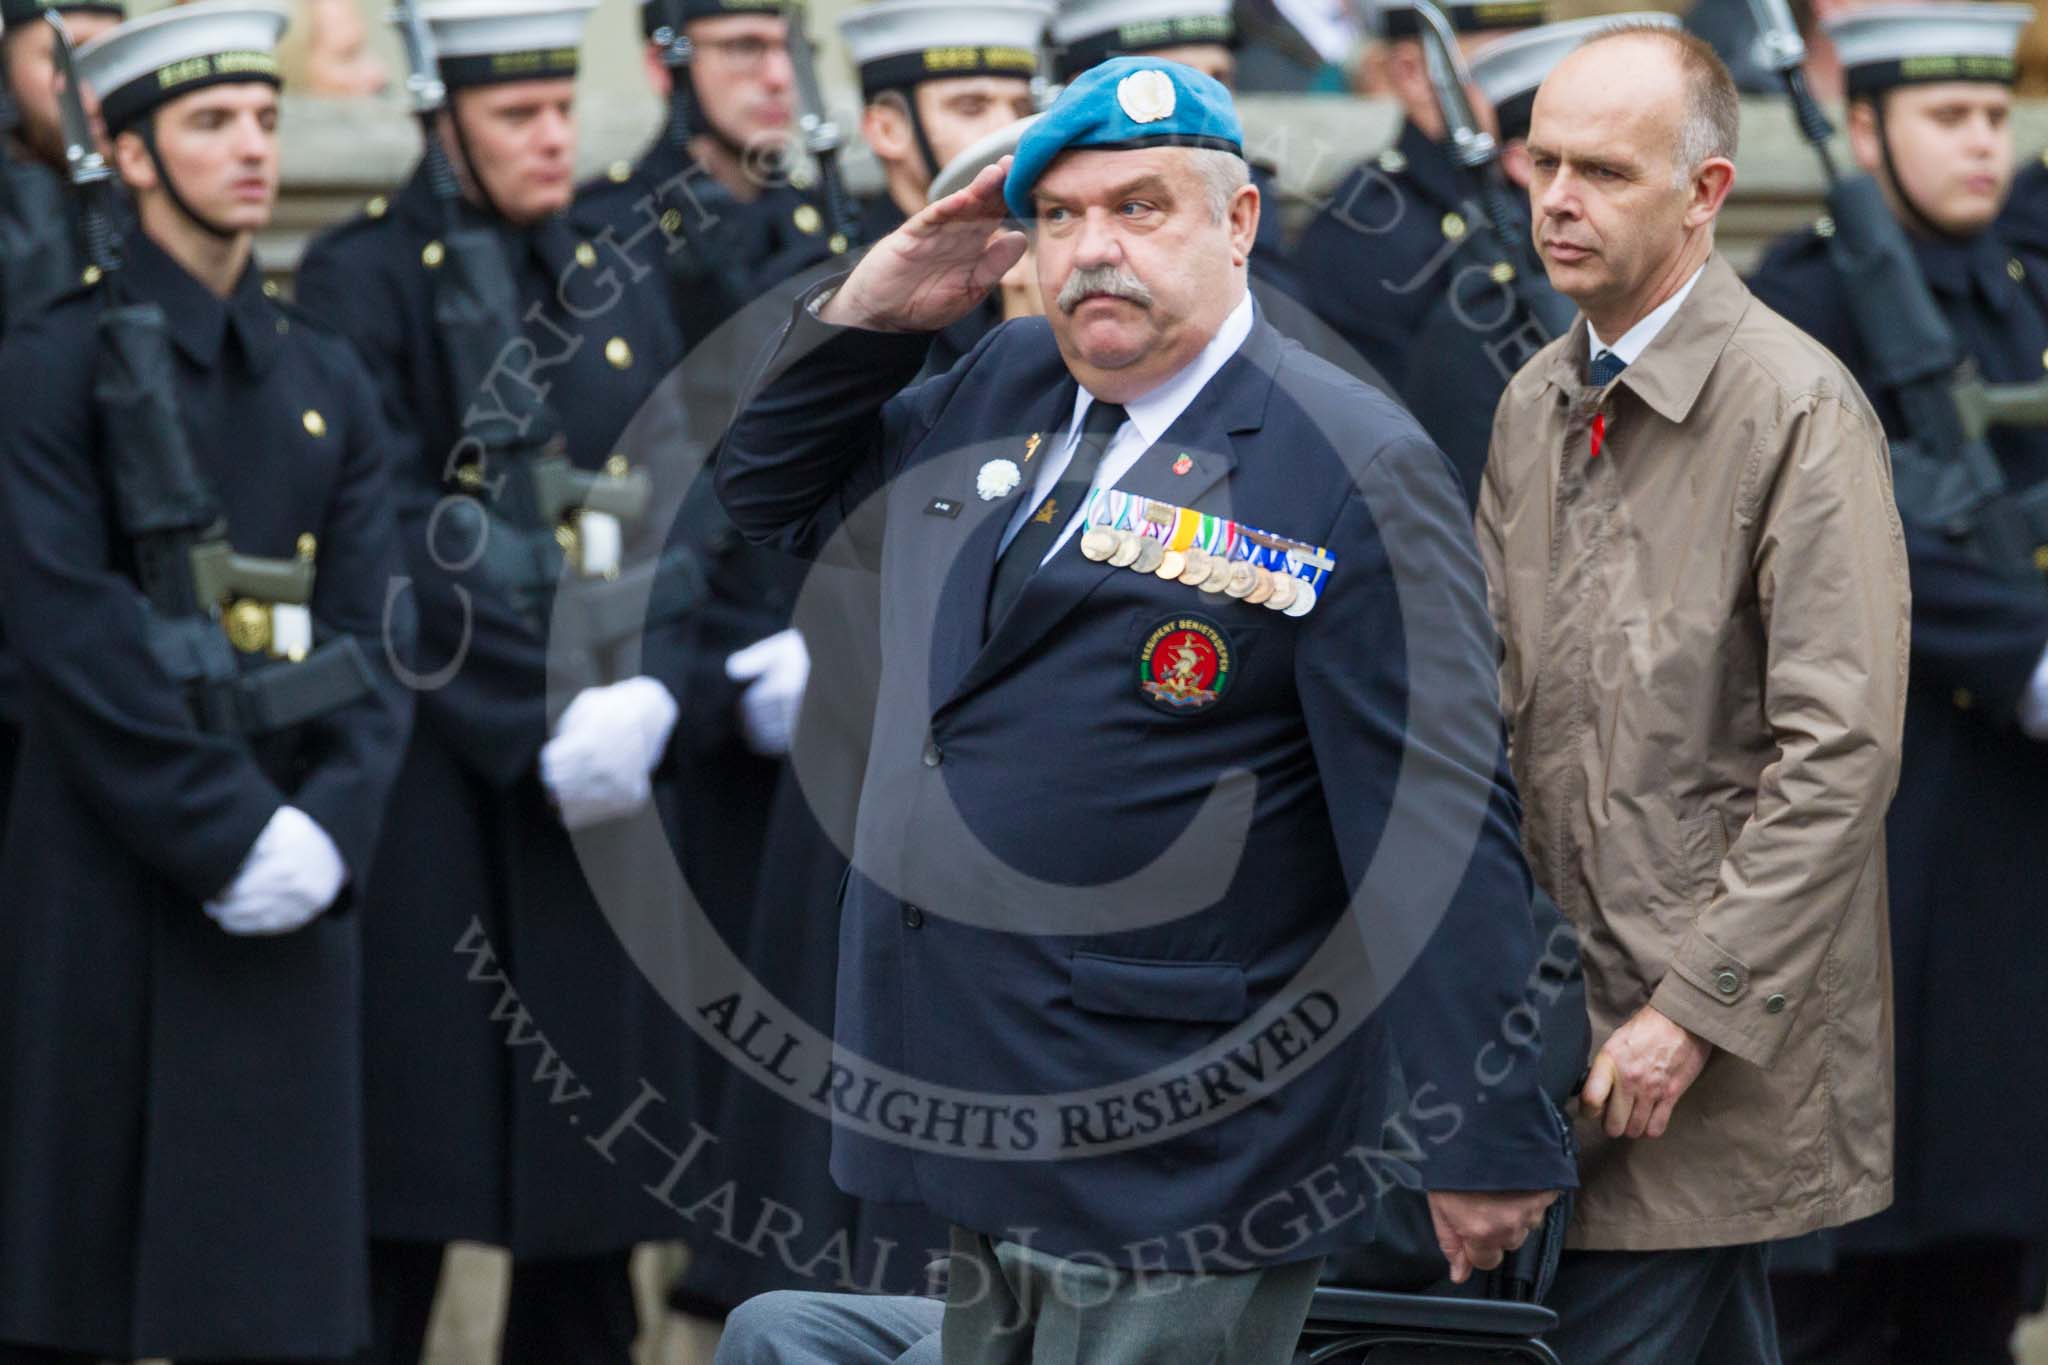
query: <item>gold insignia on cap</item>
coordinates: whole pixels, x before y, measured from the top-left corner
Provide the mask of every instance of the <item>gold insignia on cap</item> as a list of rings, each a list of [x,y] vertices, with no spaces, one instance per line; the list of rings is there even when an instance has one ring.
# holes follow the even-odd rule
[[[260,287],[265,297],[275,300],[281,296],[281,289],[275,280],[265,280]]]
[[[575,249],[574,257],[578,265],[586,269],[594,268],[597,263],[597,254],[594,247],[588,243],[579,243]]]
[[[96,265],[89,265],[83,270],[81,278],[84,285],[93,286],[100,282],[103,275],[101,267]]]
[[[309,434],[317,438],[326,435],[327,425],[323,416],[318,410],[309,408],[302,414],[302,425]]]
[[[794,225],[801,231],[807,234],[816,234],[822,227],[822,216],[816,208],[809,204],[801,204],[792,213]]]
[[[242,653],[255,654],[268,651],[272,636],[271,614],[265,604],[244,597],[235,601],[227,609],[222,619],[225,632],[233,647]]]
[[[608,179],[614,184],[622,184],[630,179],[632,172],[631,164],[625,160],[615,160],[608,165],[606,173]]]
[[[1500,285],[1506,285],[1512,282],[1516,276],[1515,270],[1511,263],[1502,261],[1494,264],[1489,273],[1491,281]]]
[[[368,217],[374,220],[383,218],[388,211],[389,202],[386,196],[378,195],[367,201],[364,211]]]
[[[2026,272],[2023,264],[2018,258],[2012,258],[2007,261],[2006,270],[2010,278],[2016,282],[2024,280]]]
[[[664,234],[673,237],[680,229],[682,222],[682,216],[678,210],[670,208],[661,215],[659,224]]]
[[[1835,233],[1835,224],[1831,217],[1824,215],[1817,219],[1813,225],[1813,230],[1816,236],[1824,239],[1831,238]]]
[[[446,252],[442,243],[438,239],[427,243],[421,252],[421,259],[424,265],[430,269],[436,268],[445,260]]]
[[[604,473],[613,478],[624,478],[630,471],[630,463],[627,457],[622,453],[613,453],[604,463]]]
[[[1465,236],[1467,231],[1467,224],[1461,215],[1455,212],[1448,212],[1441,218],[1440,225],[1443,236],[1449,240],[1458,240]]]
[[[614,367],[621,370],[629,368],[633,363],[633,352],[628,342],[620,337],[614,337],[605,343],[604,352],[606,360]]]
[[[1380,153],[1377,162],[1380,169],[1391,174],[1398,174],[1404,171],[1408,164],[1405,155],[1396,148],[1389,148]]]

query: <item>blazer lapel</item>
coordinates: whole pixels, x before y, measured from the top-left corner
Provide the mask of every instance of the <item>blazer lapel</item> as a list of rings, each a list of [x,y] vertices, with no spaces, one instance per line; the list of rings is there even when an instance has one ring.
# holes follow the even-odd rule
[[[1043,462],[1067,433],[1078,385],[1070,379],[1056,388],[1032,416],[1027,436],[1015,449],[998,454],[977,450],[978,458],[961,461],[965,498],[979,520],[966,529],[961,545],[941,571],[945,574],[936,605],[938,627],[934,634],[931,680],[934,699],[952,695],[984,646],[988,599],[1001,538],[1019,499],[1029,497]],[[1022,476],[1016,490],[992,503],[981,503],[973,489],[981,466],[997,458],[1010,458],[1018,464]],[[1031,435],[1038,439],[1029,458],[1025,458]]]
[[[1217,486],[1236,465],[1229,441],[1216,438],[1260,429],[1263,422],[1280,345],[1278,334],[1260,317],[1238,353],[1233,356],[1162,436],[1114,486],[1119,490],[1191,507]],[[1070,537],[1026,584],[1008,618],[996,627],[953,691],[935,690],[937,698],[958,699],[984,684],[1021,657],[1111,574],[1125,571],[1087,559],[1080,553],[1078,532]],[[992,554],[981,585],[983,606],[993,563]],[[1174,472],[1183,455],[1191,462],[1186,475]]]

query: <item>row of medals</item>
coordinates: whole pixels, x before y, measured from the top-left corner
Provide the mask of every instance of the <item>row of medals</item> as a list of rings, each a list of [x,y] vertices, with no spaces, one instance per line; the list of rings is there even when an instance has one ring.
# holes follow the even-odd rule
[[[1316,592],[1306,581],[1240,560],[1229,560],[1194,547],[1182,552],[1165,548],[1159,541],[1132,531],[1095,526],[1086,531],[1081,538],[1081,553],[1092,562],[1101,562],[1216,593],[1296,617],[1304,616],[1315,606]]]

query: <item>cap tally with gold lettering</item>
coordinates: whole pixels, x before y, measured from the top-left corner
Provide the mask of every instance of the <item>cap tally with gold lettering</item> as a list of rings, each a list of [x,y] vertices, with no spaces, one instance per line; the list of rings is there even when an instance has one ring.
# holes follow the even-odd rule
[[[1237,38],[1230,0],[1065,0],[1051,27],[1057,74],[1062,83],[1112,56],[1135,55],[1192,44],[1216,44],[1235,47]]]
[[[274,49],[289,19],[285,5],[264,0],[198,0],[194,3],[159,10],[121,24],[79,50],[76,63],[80,80],[99,95],[103,118],[110,135],[121,133],[164,103],[209,86],[233,82],[256,82],[281,85]]]
[[[1013,216],[1024,221],[1034,217],[1032,193],[1037,181],[1060,155],[1069,150],[1126,150],[1162,146],[1223,150],[1243,156],[1243,131],[1230,94],[1218,81],[1181,63],[1150,57],[1117,57],[1098,64],[1078,76],[1020,140],[1004,188],[1005,200]]]
[[[442,80],[450,90],[532,79],[572,78],[577,74],[585,28],[597,0],[464,0],[425,7],[422,13],[432,32]]]
[[[1564,57],[1584,43],[1618,27],[1680,28],[1679,17],[1663,11],[1607,14],[1553,23],[1504,35],[1480,48],[1469,61],[1473,82],[1495,109],[1502,141],[1526,137],[1536,91],[1548,74]]]
[[[2019,4],[1943,3],[1880,6],[1852,12],[1823,24],[1836,47],[1850,97],[1872,95],[1903,85],[1961,81],[2013,84],[2017,74],[2016,51],[2020,33],[2035,18],[2033,6]]]
[[[848,10],[839,21],[840,32],[860,79],[864,99],[871,100],[886,90],[906,90],[928,80],[989,75],[1029,79],[1037,73],[1047,25],[1054,14],[1051,0],[977,0],[972,4],[951,0],[880,0]]]
[[[1507,31],[1530,28],[1543,24],[1546,17],[1544,0],[1438,0],[1438,6],[1455,32],[1468,34]],[[1378,36],[1388,39],[1415,38],[1420,30],[1420,19],[1414,6],[1406,0],[1380,0],[1372,6],[1372,21]]]

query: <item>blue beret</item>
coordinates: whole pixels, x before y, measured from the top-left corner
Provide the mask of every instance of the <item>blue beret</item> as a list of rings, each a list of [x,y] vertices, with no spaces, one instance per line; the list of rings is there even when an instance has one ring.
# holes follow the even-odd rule
[[[1218,81],[1181,63],[1140,56],[1125,56],[1104,61],[1077,77],[1020,140],[1003,189],[1010,212],[1021,221],[1033,217],[1032,189],[1059,154],[1072,149],[1130,149],[1163,145],[1226,150],[1243,155],[1243,132],[1229,92]]]

